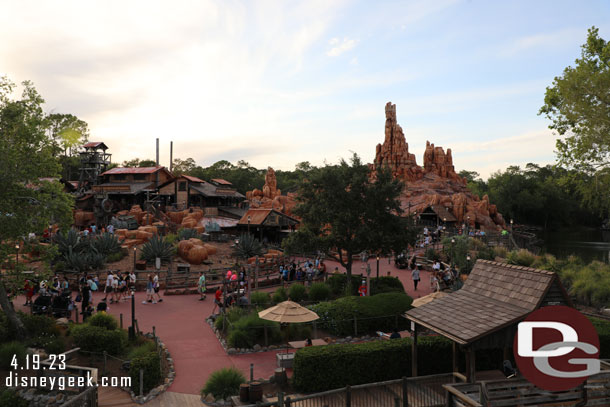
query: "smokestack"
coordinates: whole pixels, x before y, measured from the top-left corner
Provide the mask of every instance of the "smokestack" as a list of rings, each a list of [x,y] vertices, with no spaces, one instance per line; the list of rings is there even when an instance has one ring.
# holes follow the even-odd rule
[[[156,165],[159,166],[159,138],[156,138]]]
[[[173,141],[170,141],[170,164],[169,169],[170,167],[170,172],[174,171],[173,170]]]

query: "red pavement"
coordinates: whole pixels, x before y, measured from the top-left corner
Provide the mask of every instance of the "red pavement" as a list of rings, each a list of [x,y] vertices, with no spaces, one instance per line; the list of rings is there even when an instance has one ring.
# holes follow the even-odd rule
[[[205,301],[198,301],[198,295],[184,295],[164,296],[164,301],[156,304],[142,304],[145,294],[139,291],[136,295],[136,317],[140,329],[144,332],[151,332],[154,325],[158,335],[168,348],[175,363],[176,377],[169,391],[181,393],[198,394],[211,373],[223,367],[236,366],[249,379],[250,363],[254,363],[254,378],[267,378],[273,374],[276,367],[276,355],[278,351],[231,356],[227,355],[205,319],[210,315],[213,307],[213,296],[209,294]],[[380,275],[386,275],[389,270],[391,275],[399,277],[405,287],[406,292],[415,299],[430,293],[429,272],[422,272],[418,291],[414,292],[410,271],[396,269],[393,264],[388,265],[388,260],[380,259]],[[110,313],[118,317],[122,314],[125,329],[131,323],[131,301],[110,305]],[[360,261],[353,264],[353,274],[360,274],[362,270]],[[338,264],[326,260],[327,271],[332,272]],[[376,276],[376,261],[371,259],[371,277]],[[104,295],[100,293],[94,293],[95,305]],[[21,305],[24,298],[17,298],[15,303]]]

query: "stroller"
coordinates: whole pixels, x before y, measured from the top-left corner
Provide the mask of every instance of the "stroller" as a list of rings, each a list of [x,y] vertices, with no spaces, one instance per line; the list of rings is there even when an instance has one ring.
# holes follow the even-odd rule
[[[74,305],[72,301],[71,294],[70,292],[64,292],[59,295],[54,296],[52,299],[52,313],[55,318],[60,318],[64,317],[69,319],[71,315]]]
[[[32,314],[37,315],[45,315],[51,312],[52,301],[52,297],[48,295],[44,295],[40,294],[34,301],[32,308]]]

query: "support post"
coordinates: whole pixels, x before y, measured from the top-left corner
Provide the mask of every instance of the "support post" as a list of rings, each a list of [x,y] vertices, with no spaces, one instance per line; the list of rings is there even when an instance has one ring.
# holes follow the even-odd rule
[[[453,372],[457,372],[459,371],[458,358],[458,347],[457,342],[453,342],[452,345],[452,357],[453,361],[452,364],[453,368]]]
[[[258,290],[258,284],[259,266],[259,258],[260,257],[256,256],[255,263],[255,289]]]
[[[347,385],[349,386],[346,386],[346,395],[345,399],[346,403],[346,407],[351,407],[351,386]]]
[[[418,335],[417,329],[417,325],[415,322],[411,321],[412,337],[413,338],[412,345],[412,349],[411,347],[412,353],[411,361],[412,363],[412,372],[411,376],[414,377],[418,376],[417,371],[417,346],[418,342],[417,339]]]
[[[143,384],[144,370],[142,369],[140,369],[139,376],[139,386],[140,396],[143,396]]]
[[[469,383],[474,383],[475,381],[475,374],[476,370],[475,363],[476,358],[475,357],[475,350],[470,347],[467,352],[466,367],[467,367],[466,372],[466,376],[468,380]]]
[[[268,345],[269,347],[268,340],[268,336],[267,325],[264,325],[264,340],[266,348]]]
[[[317,329],[317,325],[315,319],[313,322],[313,339],[317,339],[318,338]]]
[[[403,376],[402,379],[402,390],[403,398],[402,396],[403,403],[403,407],[409,407],[408,404],[408,385],[407,378]]]
[[[254,381],[254,365],[252,362],[250,365],[250,381]]]
[[[120,328],[122,331],[123,327],[123,315],[124,314],[120,313]]]

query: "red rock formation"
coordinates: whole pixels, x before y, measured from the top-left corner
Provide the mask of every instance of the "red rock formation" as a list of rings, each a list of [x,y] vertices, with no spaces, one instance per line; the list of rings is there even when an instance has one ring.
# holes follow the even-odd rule
[[[437,147],[427,141],[423,159],[423,168],[417,165],[415,156],[408,151],[408,145],[402,130],[396,119],[396,106],[388,102],[385,108],[386,118],[384,143],[377,145],[374,163],[370,165],[372,178],[375,177],[376,169],[380,167],[388,167],[394,177],[402,181],[405,187],[401,200],[406,213],[420,213],[431,205],[441,205],[446,207],[456,218],[459,224],[467,222],[471,228],[476,226],[486,230],[494,230],[506,227],[505,222],[495,205],[490,205],[487,195],[480,199],[469,191],[466,185],[466,181],[456,173],[454,168],[451,149],[444,151],[442,147]]]
[[[249,202],[251,208],[272,208],[291,216],[293,216],[292,211],[296,204],[295,195],[290,193],[287,195],[281,195],[281,190],[277,188],[277,181],[274,169],[269,166],[265,178],[265,183],[262,190],[255,189],[251,191],[246,192],[246,197]]]

